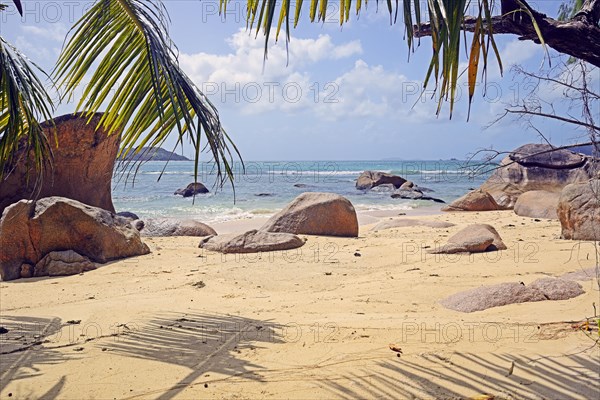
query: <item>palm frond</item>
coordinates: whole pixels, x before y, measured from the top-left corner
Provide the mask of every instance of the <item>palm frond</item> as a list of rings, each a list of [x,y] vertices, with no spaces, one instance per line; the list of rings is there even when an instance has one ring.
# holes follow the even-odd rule
[[[16,7],[18,12],[22,17],[23,14],[22,5],[20,0],[12,0]]]
[[[67,96],[72,96],[81,85],[86,85],[76,109],[91,117],[97,111],[105,111],[99,126],[110,132],[122,131],[122,143],[119,157],[124,158],[131,152],[138,152],[145,146],[157,147],[164,143],[170,132],[177,131],[179,145],[187,139],[194,148],[195,158],[195,179],[197,179],[201,151],[206,147],[217,167],[217,181],[221,185],[227,180],[233,181],[232,160],[234,155],[241,156],[222,127],[217,110],[180,68],[177,58],[177,50],[168,35],[168,14],[163,4],[158,0],[100,0],[76,23],[69,33],[67,44],[61,53],[54,71],[54,75]]]
[[[33,162],[29,167],[40,171],[40,179],[46,161],[51,154],[47,139],[40,124],[39,120],[50,119],[53,111],[53,102],[36,74],[35,69],[41,70],[14,47],[0,37],[0,182],[9,171],[16,157],[17,150],[24,149],[26,163]],[[29,154],[33,155],[31,160]]]
[[[478,9],[480,30],[474,36],[469,54],[469,76],[473,75],[469,82],[469,108],[473,97],[472,93],[474,90],[479,61],[484,61],[483,74],[487,69],[487,56],[494,53],[501,70],[502,65],[495,41],[491,20],[491,16],[494,5],[494,0],[427,0],[426,4],[432,31],[432,54],[430,64],[424,79],[424,90],[433,74],[436,83],[434,91],[439,91],[438,115],[444,102],[449,102],[451,118],[452,116],[457,90],[461,49],[463,38],[463,24],[468,9]],[[284,21],[286,25],[286,40],[289,40],[290,0],[247,0],[247,25],[251,28],[256,23],[256,34],[262,29],[265,39],[265,59],[267,55],[268,44],[272,27],[276,29],[275,40],[278,36]],[[405,35],[409,50],[413,52],[415,34],[422,22],[421,11],[421,2],[414,0],[402,0],[402,6],[399,5],[399,0],[385,0],[391,24],[397,23],[399,10],[402,9],[403,17],[399,19],[405,23]],[[328,0],[296,0],[292,26],[296,27],[300,19],[302,7],[308,7],[308,19],[312,22],[326,22]],[[334,4],[340,7],[340,26],[348,22],[352,0],[340,0]],[[363,5],[363,1],[356,0],[356,13],[358,17]],[[224,9],[230,0],[220,0],[220,9]],[[276,23],[273,22],[277,11],[279,15]],[[368,1],[364,1],[365,8]]]

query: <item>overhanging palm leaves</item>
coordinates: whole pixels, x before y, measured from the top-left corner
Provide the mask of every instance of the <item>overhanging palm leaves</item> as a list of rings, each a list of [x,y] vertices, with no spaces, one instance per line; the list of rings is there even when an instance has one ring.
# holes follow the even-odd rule
[[[0,182],[9,171],[17,151],[21,144],[27,162],[33,162],[32,168],[43,171],[44,161],[51,155],[47,140],[38,121],[51,118],[53,108],[53,104],[42,83],[38,78],[34,70],[39,68],[32,63],[14,47],[0,37]],[[31,160],[27,155],[32,154]]]
[[[188,138],[195,151],[195,174],[197,178],[200,153],[207,146],[217,167],[217,178],[221,184],[227,179],[234,180],[231,165],[232,154],[230,146],[239,157],[239,153],[222,127],[217,110],[195,86],[178,65],[176,50],[168,35],[167,14],[161,2],[146,0],[99,0],[74,26],[68,42],[60,56],[54,73],[59,85],[65,89],[66,96],[72,96],[77,89],[85,84],[85,90],[77,108],[91,117],[96,111],[105,111],[99,125],[111,132],[123,130],[120,156],[124,156],[145,146],[160,146],[174,129],[178,134],[178,145]]]
[[[494,32],[492,24],[492,12],[495,0],[427,0],[427,14],[431,26],[432,46],[431,62],[424,79],[424,90],[433,76],[435,80],[435,90],[439,95],[438,114],[444,101],[449,101],[451,118],[453,111],[459,74],[460,53],[463,42],[466,38],[462,32],[467,10],[471,8],[478,10],[476,21],[477,27],[473,37],[468,55],[468,67],[469,109],[472,101],[477,80],[477,75],[481,70],[484,80],[486,75],[488,55],[493,53],[502,71],[501,59],[494,38]],[[276,27],[276,40],[285,23],[286,39],[290,38],[290,18],[294,17],[292,26],[296,27],[299,21],[302,7],[308,5],[308,16],[311,22],[326,22],[329,0],[295,0],[295,11],[290,8],[290,0],[247,0],[247,26],[252,30],[256,24],[256,35],[262,30],[265,36],[265,59],[267,55],[267,47],[274,18],[278,15]],[[405,25],[405,35],[410,52],[414,50],[415,35],[421,25],[421,2],[417,0],[402,0],[402,4],[397,0],[386,0],[387,9],[390,15],[390,23],[396,23],[400,8],[403,15],[402,21]],[[335,0],[334,4],[339,6],[339,19],[340,25],[348,22],[353,0]],[[363,6],[363,1],[356,0],[355,9],[358,16]],[[221,10],[225,10],[227,3],[231,0],[220,0]],[[528,8],[523,4],[521,11],[528,15]],[[531,17],[532,24],[537,27],[535,19]],[[364,0],[364,6],[368,5],[368,0]],[[483,68],[478,67],[482,61]],[[539,38],[544,43],[540,33]]]
[[[233,183],[232,156],[240,154],[222,127],[217,110],[178,66],[176,50],[168,35],[166,10],[159,0],[99,0],[73,27],[71,36],[60,57],[54,72],[60,88],[64,89],[65,96],[72,97],[77,89],[86,85],[76,110],[90,117],[96,112],[105,111],[99,126],[110,132],[122,132],[122,145],[120,155],[124,156],[145,146],[160,146],[174,129],[178,132],[177,146],[188,139],[195,151],[195,175],[197,179],[200,154],[207,147],[216,165],[218,183],[222,184],[228,179]],[[15,155],[21,140],[26,137],[27,148],[33,150],[35,166],[40,172],[45,161],[51,159],[51,153],[39,121],[51,118],[52,102],[24,56],[0,37],[0,180]],[[12,0],[20,13],[21,0]]]

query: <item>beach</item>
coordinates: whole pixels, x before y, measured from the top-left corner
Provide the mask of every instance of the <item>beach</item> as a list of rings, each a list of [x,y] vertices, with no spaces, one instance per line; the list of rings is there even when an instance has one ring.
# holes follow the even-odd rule
[[[506,282],[522,282],[526,285],[539,278],[586,270],[595,265],[593,242],[561,240],[559,221],[519,217],[512,211],[413,214],[409,211],[359,213],[359,238],[300,236],[308,241],[300,249],[258,254],[220,254],[198,248],[199,237],[143,238],[153,252],[147,255],[109,263],[84,274],[57,278],[46,277],[0,282],[1,325],[10,330],[2,336],[1,398],[54,398],[59,392],[62,399],[205,398],[460,398],[487,395],[499,398],[593,398],[599,391],[600,352],[594,341],[598,332],[584,332],[579,323],[594,315],[599,302],[597,280],[579,281],[586,293],[569,300],[513,304],[470,313],[455,312],[439,304],[449,295],[476,287]],[[477,254],[432,255],[425,251],[473,222],[493,224],[509,249]],[[457,224],[447,229],[419,226],[373,231],[374,223],[392,217],[444,221]],[[243,231],[261,223],[258,219],[213,225],[218,232]]]

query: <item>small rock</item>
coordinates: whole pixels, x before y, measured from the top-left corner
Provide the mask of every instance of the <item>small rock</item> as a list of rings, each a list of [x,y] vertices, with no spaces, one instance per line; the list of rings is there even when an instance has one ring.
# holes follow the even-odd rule
[[[253,253],[294,249],[303,246],[306,242],[299,237],[289,233],[277,233],[252,230],[242,234],[230,234],[226,235],[210,236],[202,240],[198,247],[213,251],[217,251],[223,253]]]
[[[122,211],[124,212],[119,212],[115,215],[132,220],[139,220],[139,218],[135,213],[127,211]]]
[[[440,248],[428,251],[432,254],[444,254],[467,253],[477,253],[489,251],[503,250],[507,249],[496,229],[490,225],[486,224],[473,224],[463,229],[448,239],[448,243]]]
[[[197,194],[202,194],[209,193],[209,191],[203,184],[199,182],[194,182],[196,183],[191,183],[185,188],[178,189],[174,194],[177,195],[181,195],[184,197],[189,197],[193,196]]]
[[[87,258],[72,250],[65,251],[54,251],[49,253],[45,256],[35,265],[34,276],[63,276],[79,274],[85,271],[88,271],[96,269],[96,265]]]
[[[33,277],[34,271],[34,266],[30,264],[26,263],[23,263],[21,266],[20,278],[29,278]]]

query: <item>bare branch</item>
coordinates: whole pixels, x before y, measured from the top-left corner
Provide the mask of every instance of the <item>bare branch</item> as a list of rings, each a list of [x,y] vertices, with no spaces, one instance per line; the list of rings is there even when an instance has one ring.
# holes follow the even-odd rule
[[[523,114],[536,116],[558,120],[569,123],[585,127],[586,128],[590,128],[596,130],[600,132],[600,127],[587,123],[573,119],[563,117],[556,115],[540,112],[533,111],[525,109],[517,110],[506,109],[506,112],[510,114]]]

